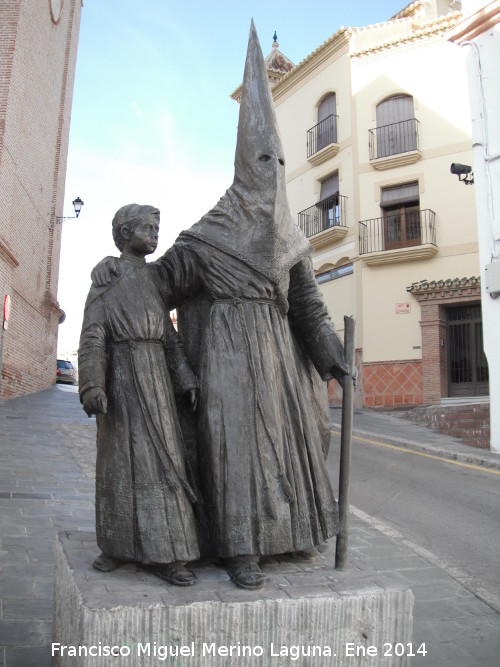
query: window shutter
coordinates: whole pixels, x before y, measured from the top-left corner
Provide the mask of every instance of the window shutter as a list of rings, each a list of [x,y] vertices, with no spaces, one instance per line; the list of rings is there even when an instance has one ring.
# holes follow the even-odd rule
[[[318,110],[318,123],[324,120],[328,117],[332,115],[336,115],[336,96],[334,92],[323,99],[320,104]]]
[[[419,201],[419,193],[418,182],[412,182],[410,183],[404,184],[388,188],[383,188],[381,192],[381,208],[410,202]]]
[[[328,145],[337,141],[336,114],[336,97],[334,93],[331,93],[324,98],[321,102],[318,109],[317,142],[317,150],[320,150]]]
[[[414,106],[412,96],[402,95],[389,98],[377,105],[376,113],[377,127],[379,127],[407,120],[414,118]]]
[[[414,110],[413,97],[406,95],[398,95],[387,99],[377,105],[376,113],[377,127],[377,158],[383,157],[417,149],[416,125],[414,119]]]
[[[320,201],[339,193],[339,181],[338,172],[337,172],[321,182],[320,195]]]

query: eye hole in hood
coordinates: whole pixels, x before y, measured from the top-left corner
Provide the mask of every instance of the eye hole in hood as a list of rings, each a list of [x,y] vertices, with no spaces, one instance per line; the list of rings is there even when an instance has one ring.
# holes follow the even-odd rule
[[[263,162],[267,162],[271,160],[272,159],[271,156],[267,155],[268,154],[264,154],[258,157],[259,161]],[[278,158],[278,161],[280,165],[284,166],[285,162],[283,158]]]

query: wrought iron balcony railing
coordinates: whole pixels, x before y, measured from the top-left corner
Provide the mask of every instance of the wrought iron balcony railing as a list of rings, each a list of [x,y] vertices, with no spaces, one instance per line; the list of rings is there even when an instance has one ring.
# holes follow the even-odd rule
[[[337,127],[338,115],[331,115],[316,125],[307,132],[307,156],[308,158],[320,151],[320,150],[333,143],[337,143]]]
[[[407,152],[419,150],[418,121],[415,117],[407,120],[375,128],[369,130],[369,142],[370,160],[374,160],[380,158],[399,154]]]
[[[359,247],[360,255],[370,253],[429,244],[436,246],[435,212],[429,209],[415,209],[400,213],[391,212],[380,218],[366,220],[360,222]]]
[[[298,224],[307,238],[311,237],[335,226],[346,227],[346,205],[347,197],[336,194],[330,197],[326,198],[312,206],[298,213]]]

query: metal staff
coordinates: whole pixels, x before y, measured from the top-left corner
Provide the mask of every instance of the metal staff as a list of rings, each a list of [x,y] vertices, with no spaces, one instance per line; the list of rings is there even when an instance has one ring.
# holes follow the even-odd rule
[[[344,319],[344,353],[346,364],[351,370],[351,375],[343,377],[343,387],[342,416],[339,482],[339,528],[336,541],[336,549],[335,568],[341,570],[346,567],[349,520],[349,511],[351,454],[352,442],[353,408],[354,362],[355,340],[354,342],[355,320],[347,315]]]

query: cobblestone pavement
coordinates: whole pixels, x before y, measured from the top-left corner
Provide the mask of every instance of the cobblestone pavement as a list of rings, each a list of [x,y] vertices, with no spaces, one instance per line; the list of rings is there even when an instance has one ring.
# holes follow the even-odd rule
[[[46,667],[51,664],[50,650],[52,623],[54,553],[55,534],[61,530],[94,531],[94,485],[95,421],[84,416],[74,387],[57,386],[48,390],[0,403],[0,667]],[[449,576],[450,568],[443,570],[428,553],[366,521],[362,512],[352,513],[348,569],[338,576],[353,581],[375,571],[382,586],[388,579],[406,584],[412,589],[415,597],[413,641],[414,653],[424,643],[427,655],[417,654],[410,663],[414,667],[498,667],[500,663],[500,613],[461,585],[458,577]],[[390,434],[399,441],[424,447],[429,435],[397,421],[397,434],[391,430],[393,422],[372,417],[364,410],[358,417],[363,431]],[[469,453],[458,445],[434,434],[429,447],[465,456]],[[321,558],[305,567],[314,587],[315,570],[321,570]],[[474,457],[482,456],[484,465],[496,466],[498,456],[473,452]],[[362,667],[367,661],[356,659],[352,663]],[[379,663],[391,667],[389,656]]]

